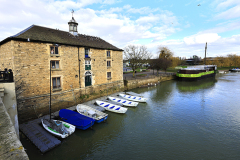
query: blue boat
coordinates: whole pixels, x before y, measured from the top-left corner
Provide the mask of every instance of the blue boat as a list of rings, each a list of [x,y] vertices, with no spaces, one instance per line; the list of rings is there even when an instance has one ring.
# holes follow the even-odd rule
[[[80,129],[85,130],[92,126],[94,124],[95,120],[93,119],[80,114],[77,112],[71,110],[65,109],[61,109],[59,112],[59,116],[60,116],[62,120],[66,122],[76,126],[76,128]]]

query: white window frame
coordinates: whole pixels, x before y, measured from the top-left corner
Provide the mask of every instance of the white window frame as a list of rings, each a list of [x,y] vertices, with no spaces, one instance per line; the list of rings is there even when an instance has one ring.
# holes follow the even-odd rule
[[[107,72],[107,79],[111,79],[112,77],[111,73],[112,72]],[[109,73],[110,73],[110,77],[109,78]]]
[[[107,57],[111,57],[111,51],[107,51]]]
[[[58,46],[50,46],[50,54],[53,55],[59,55],[59,50]],[[57,49],[57,54],[56,51],[56,47]]]
[[[53,69],[60,69],[60,60],[51,60],[51,68]],[[53,61],[55,65],[55,68],[53,68]],[[57,67],[57,63],[55,62],[58,62],[58,68]]]
[[[62,83],[61,83],[61,76],[57,76],[57,77],[52,77],[52,89],[61,89],[62,88]],[[59,78],[59,83],[60,83],[59,85],[57,83],[58,83],[58,78]],[[54,86],[54,81],[55,81],[56,86]],[[54,80],[54,79],[56,79]]]

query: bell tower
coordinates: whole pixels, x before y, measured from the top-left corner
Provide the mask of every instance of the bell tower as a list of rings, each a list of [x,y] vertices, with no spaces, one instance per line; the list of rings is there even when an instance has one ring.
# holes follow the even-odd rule
[[[74,35],[77,35],[78,33],[77,28],[78,24],[75,20],[73,16],[74,10],[72,10],[71,14],[72,12],[72,19],[68,22],[69,28],[69,32]]]

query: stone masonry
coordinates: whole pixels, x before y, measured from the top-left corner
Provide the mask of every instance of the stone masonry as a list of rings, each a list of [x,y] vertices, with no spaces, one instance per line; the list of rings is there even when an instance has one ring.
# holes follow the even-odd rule
[[[18,108],[19,120],[20,123],[32,118],[36,118],[36,115],[47,114],[49,110],[50,82],[50,61],[59,61],[59,69],[52,69],[51,77],[60,77],[61,87],[60,89],[52,89],[52,99],[53,109],[57,110],[57,109],[70,107],[74,104],[90,98],[89,96],[83,98],[83,95],[102,96],[99,94],[103,94],[109,89],[110,85],[114,88],[118,87],[118,89],[124,88],[123,84],[122,59],[122,51],[118,51],[110,50],[110,57],[105,53],[109,50],[90,48],[90,52],[89,52],[91,64],[91,68],[90,72],[92,77],[92,85],[85,88],[85,74],[88,70],[85,70],[85,48],[81,47],[66,45],[61,45],[58,47],[59,55],[54,55],[50,54],[50,48],[53,44],[52,43],[30,42],[12,40],[8,42],[0,45],[0,67],[3,71],[4,68],[12,69],[14,74],[14,79],[16,87],[17,104]],[[111,61],[111,66],[107,68],[107,61]],[[111,72],[111,78],[107,78],[107,72]]]

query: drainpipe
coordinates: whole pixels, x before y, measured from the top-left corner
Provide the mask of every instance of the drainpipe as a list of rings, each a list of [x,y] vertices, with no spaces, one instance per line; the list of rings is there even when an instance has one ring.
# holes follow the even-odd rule
[[[78,49],[78,59],[79,71],[79,85],[81,89],[80,75],[80,61],[81,61],[79,57],[79,46]]]

